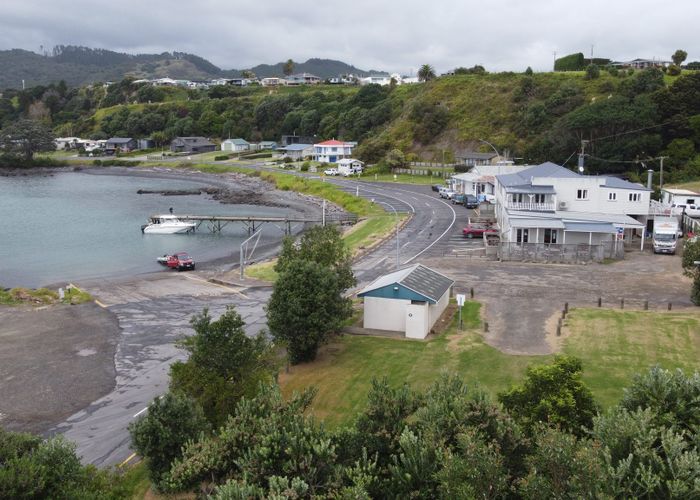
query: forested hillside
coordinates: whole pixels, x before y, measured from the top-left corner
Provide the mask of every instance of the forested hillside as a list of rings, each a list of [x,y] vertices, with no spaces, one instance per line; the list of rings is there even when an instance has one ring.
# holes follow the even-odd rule
[[[695,157],[700,147],[700,73],[686,71],[680,76],[669,76],[656,69],[633,72],[604,72],[592,79],[583,73],[499,74],[445,76],[422,84],[391,87],[368,86],[362,87],[326,86],[269,89],[260,87],[218,87],[198,91],[137,85],[128,79],[107,88],[100,86],[72,88],[60,84],[7,93],[0,101],[0,122],[7,122],[24,115],[49,122],[57,135],[158,137],[163,142],[177,135],[201,135],[216,138],[240,136],[250,140],[277,139],[282,134],[314,135],[360,141],[358,152],[364,160],[376,163],[397,147],[406,155],[429,160],[449,159],[465,150],[490,150],[478,140],[485,139],[520,162],[554,161],[572,166],[585,139],[586,165],[594,172],[640,172],[658,164],[647,158],[669,156],[665,164],[672,179],[683,180],[700,177],[700,161]],[[638,160],[646,160],[646,168]]]
[[[143,78],[160,78],[169,77],[174,79],[203,80],[222,77],[236,77],[241,75],[242,69],[223,70],[205,59],[196,55],[179,52],[165,52],[161,54],[126,54],[103,49],[94,49],[76,46],[58,46],[42,55],[30,51],[18,49],[0,51],[0,89],[13,88],[17,89],[22,88],[22,80],[28,86],[56,84],[62,80],[72,87],[107,81],[120,81],[128,76],[138,79]],[[302,63],[294,63],[293,68],[294,72],[307,72],[312,73],[324,79],[350,73],[363,75],[369,73],[340,61],[324,59],[311,59]],[[260,65],[250,69],[259,77],[282,76],[285,63],[281,62],[273,65]]]

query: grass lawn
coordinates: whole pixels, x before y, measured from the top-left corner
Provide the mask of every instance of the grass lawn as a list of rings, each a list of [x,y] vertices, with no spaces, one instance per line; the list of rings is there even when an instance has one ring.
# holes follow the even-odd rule
[[[667,187],[671,187],[681,189],[686,189],[697,192],[700,192],[700,181],[695,181],[691,182],[669,186],[665,186]]]
[[[441,176],[429,175],[420,175],[396,174],[396,179],[394,178],[394,174],[367,174],[361,176],[361,180],[365,181],[388,182],[394,182],[408,184],[424,184],[426,185],[437,184],[441,185],[445,183],[445,179]],[[450,172],[451,176],[454,172]]]
[[[286,395],[309,386],[316,386],[319,392],[313,406],[313,413],[332,427],[349,422],[363,408],[372,378],[386,376],[394,386],[406,382],[417,388],[424,388],[432,382],[442,370],[457,372],[465,381],[478,385],[493,395],[521,381],[528,364],[551,362],[552,356],[515,356],[505,354],[485,344],[480,334],[479,303],[467,302],[463,311],[465,331],[457,331],[456,320],[445,333],[427,342],[344,335],[327,346],[315,362],[292,367],[289,374],[281,373],[280,383]],[[657,363],[668,368],[680,367],[689,372],[700,369],[700,312],[684,312],[664,313],[577,309],[571,311],[567,322],[570,332],[563,342],[563,352],[582,358],[584,365],[584,378],[599,403],[607,408],[618,401],[625,386],[629,385],[633,375]]]
[[[613,405],[622,395],[622,389],[628,385],[633,374],[657,364],[669,369],[682,368],[687,374],[700,369],[700,312],[677,312],[663,313],[636,311],[625,312],[609,310],[587,309],[576,309],[567,321],[570,334],[564,341],[563,352],[574,355],[582,359],[584,366],[584,380],[593,390],[598,401],[605,406]]]

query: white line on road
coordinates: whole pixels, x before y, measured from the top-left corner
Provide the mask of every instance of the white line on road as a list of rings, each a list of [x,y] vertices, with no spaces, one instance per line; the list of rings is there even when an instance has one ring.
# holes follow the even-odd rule
[[[134,413],[133,418],[135,418],[139,416],[141,414],[148,410],[148,407],[146,407],[144,408],[135,414]]]

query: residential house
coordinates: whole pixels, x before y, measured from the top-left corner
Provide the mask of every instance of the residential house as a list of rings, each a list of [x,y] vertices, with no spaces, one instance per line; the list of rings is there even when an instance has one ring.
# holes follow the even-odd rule
[[[694,205],[700,205],[700,193],[686,189],[664,188],[661,191],[661,203],[670,207]]]
[[[126,138],[114,137],[106,140],[105,147],[106,151],[115,152],[122,152],[124,153],[136,150],[138,147],[137,140],[133,138]]]
[[[390,85],[392,76],[386,75],[370,75],[370,76],[362,78],[361,77],[359,81],[360,85],[367,85],[374,84],[384,86]],[[398,84],[400,84],[401,80],[400,75],[396,82]]]
[[[81,139],[78,137],[58,137],[54,139],[54,143],[57,150],[65,150],[74,149],[79,147],[79,143]]]
[[[215,151],[217,146],[204,137],[176,137],[171,141],[170,150],[174,152],[199,153]]]
[[[642,244],[650,208],[650,190],[643,186],[614,177],[604,176],[584,176],[553,163],[549,162],[512,173],[495,176],[496,217],[500,227],[501,242],[513,245],[585,245],[590,252],[596,251],[596,260],[607,256],[620,257],[618,240],[630,241],[634,235],[642,236]],[[506,246],[503,258],[507,258],[510,247]],[[602,247],[609,253],[597,252]]]
[[[339,141],[334,139],[314,144],[314,160],[323,163],[335,163],[339,160],[345,158],[352,158],[352,151],[356,144],[355,143]]]
[[[361,171],[364,167],[364,163],[359,160],[351,158],[345,158],[337,161],[338,169],[345,168],[351,171]]]
[[[298,74],[292,75],[286,78],[286,85],[292,86],[305,85],[312,85],[321,83],[321,78],[317,76],[307,73]]]
[[[622,68],[645,69],[651,67],[667,67],[673,64],[673,61],[668,61],[657,59],[644,59],[639,58],[629,61],[624,61],[612,62],[611,66]]]
[[[227,139],[221,143],[221,151],[239,152],[251,150],[251,144],[243,139],[241,138],[236,138],[234,139]]]
[[[294,161],[299,161],[312,156],[314,151],[314,146],[311,144],[299,144],[297,143],[277,148],[278,151],[282,152],[283,156],[291,159]]]
[[[529,166],[501,165],[491,165],[487,164],[474,167],[468,172],[453,175],[450,179],[451,188],[456,192],[462,194],[472,194],[476,196],[483,195],[495,195],[495,176],[510,173],[517,173]]]
[[[150,149],[155,147],[155,142],[153,139],[149,138],[144,138],[142,139],[137,139],[137,148],[140,149]]]
[[[453,280],[421,264],[417,264],[381,277],[376,280],[359,292],[358,297],[364,298],[364,311],[363,328],[399,332],[403,332],[406,338],[417,339],[424,339],[447,307],[454,282]]]
[[[268,77],[260,79],[260,83],[261,85],[266,87],[271,86],[277,86],[286,85],[287,83],[285,79],[277,77]]]
[[[264,150],[276,150],[277,148],[277,143],[274,141],[263,141],[259,142],[259,149]]]

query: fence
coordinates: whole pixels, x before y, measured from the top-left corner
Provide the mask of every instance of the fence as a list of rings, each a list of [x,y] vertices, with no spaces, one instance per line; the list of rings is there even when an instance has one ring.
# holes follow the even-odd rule
[[[430,175],[434,177],[447,178],[454,174],[449,170],[444,170],[440,169],[436,170],[422,169],[412,169],[400,168],[395,170],[396,173],[413,175],[426,176]]]
[[[551,244],[529,243],[500,242],[498,257],[504,261],[518,261],[564,263],[574,263],[599,262],[605,259],[624,259],[624,247],[621,241],[610,241],[598,245],[578,244]]]
[[[434,169],[453,169],[459,164],[454,163],[430,162],[408,162],[409,166],[414,167],[424,167]]]

